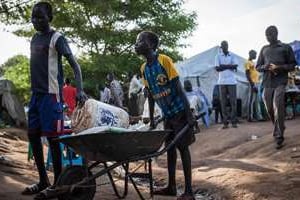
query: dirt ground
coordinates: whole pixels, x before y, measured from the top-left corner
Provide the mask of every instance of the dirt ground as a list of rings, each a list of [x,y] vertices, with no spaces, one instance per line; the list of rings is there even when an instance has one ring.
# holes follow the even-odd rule
[[[191,146],[193,173],[193,188],[196,193],[197,199],[202,200],[300,200],[300,117],[295,119],[286,121],[286,130],[285,134],[286,138],[285,145],[281,150],[276,150],[271,133],[272,127],[270,122],[242,122],[237,129],[231,128],[224,130],[220,129],[221,125],[214,125],[207,129],[203,128],[197,136],[197,141]],[[24,130],[10,128],[0,130],[0,200],[4,199],[15,200],[28,200],[33,198],[20,195],[20,193],[26,185],[34,183],[37,179],[37,175],[33,163],[27,163],[27,142],[23,140],[27,136]],[[155,160],[153,168],[154,177],[156,186],[164,185],[167,181],[166,156],[164,155]],[[106,200],[117,199],[114,195],[110,185],[105,185],[97,188],[95,199],[101,199]],[[178,157],[177,186],[179,195],[184,185],[183,176],[180,161],[180,157]],[[126,199],[139,199],[131,185]],[[148,190],[145,184],[140,186],[145,196],[149,199]],[[173,198],[164,198],[157,196],[153,199],[175,199]],[[122,181],[117,181],[118,186],[121,190]],[[53,174],[49,172],[51,178]]]

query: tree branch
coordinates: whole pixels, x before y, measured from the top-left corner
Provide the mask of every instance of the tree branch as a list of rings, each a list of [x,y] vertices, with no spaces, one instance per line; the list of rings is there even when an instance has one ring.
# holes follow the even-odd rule
[[[29,2],[33,2],[33,0],[29,0],[15,4],[11,7],[9,7],[8,8],[7,3],[11,4],[11,2],[10,2],[7,0],[8,1],[1,2],[1,8],[4,10],[0,10],[0,14],[6,13],[5,14],[9,15],[9,11],[13,10],[11,9],[19,8],[23,5],[29,3]]]

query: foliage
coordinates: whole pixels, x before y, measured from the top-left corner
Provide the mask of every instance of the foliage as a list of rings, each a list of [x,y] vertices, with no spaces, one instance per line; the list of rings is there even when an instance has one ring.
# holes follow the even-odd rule
[[[23,17],[27,17],[30,12],[29,8],[33,2],[32,0],[16,0],[12,1],[8,0],[1,0],[0,3],[0,14],[4,14],[2,15],[2,19],[3,17],[7,20],[12,21],[14,21],[14,24],[18,22],[19,21],[18,19]],[[16,19],[18,21],[15,21]]]
[[[3,69],[5,78],[13,82],[16,88],[16,92],[23,102],[24,103],[28,103],[29,99],[30,92],[29,65],[29,59],[25,56],[21,55],[17,55],[7,60],[1,67]]]
[[[137,57],[134,51],[134,45],[137,34],[143,30],[150,30],[157,33],[160,37],[160,51],[169,55],[176,61],[183,59],[177,49],[186,46],[180,42],[191,34],[195,27],[196,14],[194,12],[188,13],[182,10],[183,0],[82,0],[47,0],[53,5],[54,13],[54,18],[52,25],[55,29],[64,33],[68,39],[78,46],[82,52],[79,61],[81,65],[84,79],[84,85],[89,87],[89,90],[95,90],[97,84],[103,84],[105,76],[107,72],[114,72],[119,78],[123,75],[129,72],[139,72],[139,67],[142,62],[141,58]],[[10,9],[15,9],[16,12],[4,12],[0,16],[0,20],[9,25],[14,24],[23,25],[13,33],[18,35],[27,37],[32,35],[32,29],[29,25],[30,17],[30,9],[36,1],[22,0],[15,0],[21,5],[16,7],[12,5]]]

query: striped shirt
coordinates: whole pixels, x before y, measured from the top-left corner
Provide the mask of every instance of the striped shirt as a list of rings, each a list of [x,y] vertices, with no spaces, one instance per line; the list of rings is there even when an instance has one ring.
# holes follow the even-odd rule
[[[30,47],[31,51],[30,64],[31,86],[32,93],[33,92],[51,94],[62,94],[63,82],[62,55],[63,56],[72,54],[71,50],[64,36],[57,32],[53,30],[45,34],[37,33],[32,37]]]

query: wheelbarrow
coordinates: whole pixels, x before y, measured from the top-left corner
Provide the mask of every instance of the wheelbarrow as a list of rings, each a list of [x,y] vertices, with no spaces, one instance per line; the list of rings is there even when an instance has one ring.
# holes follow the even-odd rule
[[[151,163],[151,159],[160,156],[174,146],[184,133],[188,130],[189,126],[185,125],[182,129],[174,138],[172,142],[160,149],[167,136],[172,132],[168,130],[130,131],[114,133],[107,131],[99,133],[95,133],[80,135],[73,135],[56,140],[70,147],[77,153],[81,155],[84,159],[90,162],[84,166],[70,166],[63,171],[58,179],[53,191],[56,197],[60,200],[92,200],[95,194],[97,185],[95,180],[99,177],[107,174],[117,198],[124,198],[128,192],[128,180],[131,181],[136,191],[141,199],[144,199],[137,186],[134,179],[137,177],[148,178],[150,185],[150,195],[153,196],[153,184]],[[125,171],[124,185],[124,189],[122,194],[118,191],[112,176],[111,171],[118,167],[123,167]],[[144,161],[147,160],[149,165],[148,169],[149,169],[148,173],[133,173],[129,172],[129,162]],[[104,166],[100,170],[95,168],[100,165]],[[112,162],[113,164],[108,166],[107,162]]]

